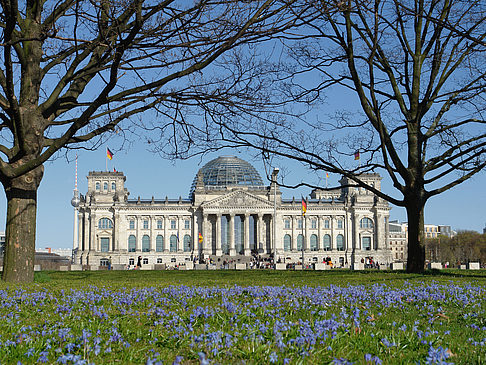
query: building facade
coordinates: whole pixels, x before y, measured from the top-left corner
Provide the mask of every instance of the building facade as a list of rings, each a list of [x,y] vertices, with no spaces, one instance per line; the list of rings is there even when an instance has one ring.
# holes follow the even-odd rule
[[[355,263],[371,257],[382,265],[387,265],[393,261],[388,241],[388,223],[390,207],[387,202],[352,183],[346,177],[341,180],[341,188],[330,192],[314,190],[305,201],[307,209],[303,216],[301,199],[283,199],[275,175],[269,185],[264,185],[260,175],[252,165],[234,156],[224,156],[211,161],[198,171],[192,185],[188,199],[140,199],[129,199],[129,192],[125,185],[126,178],[122,172],[90,172],[88,176],[88,190],[85,196],[79,195],[76,188],[72,203],[75,209],[73,263],[94,266],[104,266],[110,264],[134,265],[141,256],[143,265],[180,265],[189,261],[194,262],[233,260],[243,263],[256,256],[265,257],[279,262],[294,263],[302,262],[309,263],[331,259],[335,266],[351,267]],[[360,177],[379,190],[382,178],[377,174],[365,174]]]

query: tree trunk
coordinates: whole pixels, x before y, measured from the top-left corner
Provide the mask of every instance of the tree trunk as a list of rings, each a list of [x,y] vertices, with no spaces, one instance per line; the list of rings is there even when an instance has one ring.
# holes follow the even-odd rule
[[[424,273],[425,257],[425,249],[424,226],[424,205],[416,201],[409,201],[406,207],[408,222],[408,249],[407,268],[407,272],[412,273]]]
[[[6,239],[4,257],[2,280],[15,283],[32,282],[34,278],[34,267],[36,224],[37,190],[43,174],[43,168],[42,166],[19,177],[4,182],[7,199]]]

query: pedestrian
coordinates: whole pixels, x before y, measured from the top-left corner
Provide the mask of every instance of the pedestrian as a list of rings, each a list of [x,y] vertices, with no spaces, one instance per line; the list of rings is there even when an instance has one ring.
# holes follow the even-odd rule
[[[140,256],[139,255],[136,267],[137,270],[141,269],[142,265],[142,257]]]
[[[108,270],[111,270],[112,268],[112,260],[111,255],[108,260]]]

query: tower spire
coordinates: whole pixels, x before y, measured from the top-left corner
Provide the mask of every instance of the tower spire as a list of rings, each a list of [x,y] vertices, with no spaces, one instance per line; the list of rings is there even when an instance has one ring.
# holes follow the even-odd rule
[[[75,186],[74,190],[77,191],[78,174],[78,157],[76,152],[75,163]]]

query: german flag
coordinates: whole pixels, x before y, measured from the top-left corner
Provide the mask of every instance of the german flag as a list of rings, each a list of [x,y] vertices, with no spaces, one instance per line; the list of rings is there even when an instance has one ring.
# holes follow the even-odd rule
[[[200,231],[199,233],[199,237],[198,235],[199,239],[199,243],[202,243],[203,241],[203,237]]]
[[[107,148],[107,157],[110,161],[111,160],[113,159],[113,155],[115,155],[109,150],[111,149]]]
[[[354,155],[354,159],[356,160],[360,160],[360,154],[359,150],[357,150]]]
[[[302,200],[302,214],[304,217],[307,210],[307,204],[304,198],[302,197],[301,196]]]

